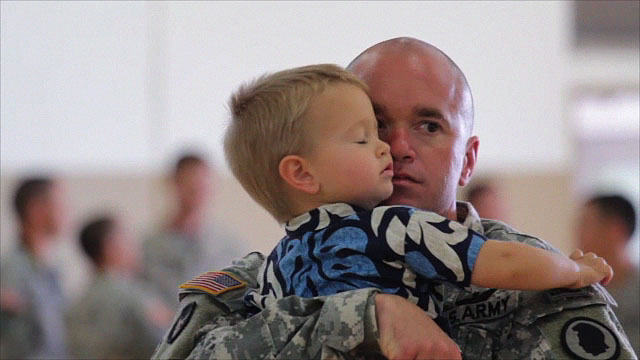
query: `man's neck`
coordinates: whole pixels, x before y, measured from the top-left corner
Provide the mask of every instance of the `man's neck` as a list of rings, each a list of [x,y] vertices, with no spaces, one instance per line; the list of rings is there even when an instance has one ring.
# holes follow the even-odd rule
[[[465,221],[469,214],[469,209],[465,206],[458,206],[454,201],[453,209],[447,217],[450,220],[462,223],[465,222]]]
[[[31,255],[38,261],[45,261],[51,241],[51,236],[44,231],[34,228],[35,227],[25,225],[22,229],[22,240],[24,245],[28,250]]]
[[[202,217],[200,213],[196,211],[188,212],[181,212],[177,213],[170,224],[171,228],[179,232],[191,234],[194,234],[198,232],[201,226],[202,221]]]

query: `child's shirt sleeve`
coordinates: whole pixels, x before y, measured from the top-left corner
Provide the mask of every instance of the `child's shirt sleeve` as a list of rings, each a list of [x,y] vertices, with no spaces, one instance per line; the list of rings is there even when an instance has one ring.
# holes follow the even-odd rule
[[[459,223],[449,220],[437,214],[403,206],[376,207],[371,214],[371,224],[374,235],[379,240],[370,242],[370,252],[380,254],[385,262],[399,261],[418,275],[427,279],[448,282],[463,287],[470,286],[471,274],[478,255],[486,240],[484,236],[465,227]]]

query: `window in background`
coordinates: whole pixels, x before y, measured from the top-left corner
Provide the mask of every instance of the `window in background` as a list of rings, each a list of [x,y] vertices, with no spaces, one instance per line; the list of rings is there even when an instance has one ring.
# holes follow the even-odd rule
[[[640,2],[636,1],[608,1],[574,1],[574,27],[575,35],[574,40],[574,45],[578,47],[587,47],[596,44],[602,44],[624,46],[631,42],[637,42],[640,35],[639,19],[640,7]]]

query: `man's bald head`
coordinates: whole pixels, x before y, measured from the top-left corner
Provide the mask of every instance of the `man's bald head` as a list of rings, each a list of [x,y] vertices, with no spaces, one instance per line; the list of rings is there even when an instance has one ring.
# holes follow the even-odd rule
[[[374,67],[376,63],[385,57],[391,55],[395,56],[402,55],[413,58],[417,61],[421,59],[429,59],[430,61],[443,62],[447,64],[450,70],[455,74],[455,78],[457,83],[455,87],[457,93],[456,97],[459,108],[459,113],[465,124],[467,136],[471,135],[473,129],[474,113],[473,99],[469,84],[464,74],[454,61],[438,48],[421,40],[409,37],[401,37],[390,39],[376,44],[363,51],[347,66],[347,69],[359,75]]]

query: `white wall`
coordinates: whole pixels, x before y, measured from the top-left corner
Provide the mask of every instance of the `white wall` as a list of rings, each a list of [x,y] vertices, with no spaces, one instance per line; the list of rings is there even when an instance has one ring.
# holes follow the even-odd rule
[[[564,167],[568,160],[568,143],[562,109],[566,83],[565,66],[568,51],[570,4],[566,2],[221,2],[2,2],[1,169],[11,172],[44,167],[63,172],[152,172],[160,169],[167,157],[184,144],[195,143],[213,151],[215,159],[222,163],[220,140],[224,129],[227,97],[240,83],[267,71],[318,62],[348,63],[361,50],[381,40],[406,35],[424,39],[443,49],[462,67],[470,82],[476,99],[476,131],[481,139],[479,168],[484,169],[546,169]]]
[[[146,51],[146,28],[145,7],[143,3],[120,3],[2,2],[1,37],[2,48],[1,55],[1,152],[2,170],[45,168],[60,171],[75,171],[89,169],[134,168],[147,163],[149,155],[149,123],[146,111],[145,85]]]

